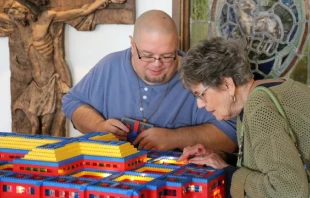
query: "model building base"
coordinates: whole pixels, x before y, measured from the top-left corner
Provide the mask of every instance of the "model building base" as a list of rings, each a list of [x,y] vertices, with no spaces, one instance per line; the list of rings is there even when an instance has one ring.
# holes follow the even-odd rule
[[[35,135],[25,135],[0,132],[0,198],[51,198],[55,197],[68,198],[183,198],[224,198],[225,171],[221,170],[215,170],[209,167],[186,164],[177,160],[181,153],[173,152],[138,150],[128,142],[118,140],[113,134],[107,133],[92,132],[80,137],[72,138],[64,138]]]

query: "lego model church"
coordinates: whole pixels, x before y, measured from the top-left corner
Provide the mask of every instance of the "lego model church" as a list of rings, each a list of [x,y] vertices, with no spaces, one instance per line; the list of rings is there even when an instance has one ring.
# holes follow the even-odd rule
[[[215,170],[209,167],[186,164],[176,161],[182,153],[174,152],[138,150],[131,144],[125,141],[119,141],[113,134],[93,132],[76,138],[69,138],[35,135],[26,135],[10,133],[0,133],[0,198],[52,198],[56,197],[63,198],[174,198],[219,198],[224,197],[224,188],[225,174],[223,170]]]

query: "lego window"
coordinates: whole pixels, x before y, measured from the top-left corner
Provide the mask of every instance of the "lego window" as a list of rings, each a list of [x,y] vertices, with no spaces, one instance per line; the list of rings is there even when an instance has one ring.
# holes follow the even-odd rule
[[[64,198],[66,196],[66,192],[61,190],[59,193],[59,197]]]
[[[28,187],[26,190],[26,194],[35,194],[35,189],[31,187]]]
[[[164,191],[164,196],[176,196],[176,190],[172,190],[166,189]]]
[[[49,196],[55,196],[55,191],[53,190],[49,190]]]
[[[3,185],[3,192],[12,192],[12,187],[9,185]]]
[[[70,192],[69,197],[72,198],[70,197],[74,198],[78,198],[79,196],[78,192]]]

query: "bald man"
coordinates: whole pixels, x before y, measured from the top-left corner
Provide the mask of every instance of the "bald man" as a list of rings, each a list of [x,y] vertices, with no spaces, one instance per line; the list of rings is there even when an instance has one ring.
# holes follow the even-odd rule
[[[170,16],[160,10],[152,10],[144,13],[136,20],[133,36],[130,40],[131,47],[123,51],[113,53],[105,57],[75,86],[63,98],[63,110],[67,116],[78,130],[83,133],[94,131],[109,132],[113,133],[121,140],[127,140],[129,130],[122,121],[123,117],[145,122],[154,126],[140,133],[132,143],[142,149],[170,150],[179,149],[199,143],[212,148],[230,152],[236,149],[235,121],[218,121],[209,113],[197,108],[195,97],[187,90],[183,88],[182,83],[177,76],[177,68],[184,53],[177,50],[179,38],[175,24]]]

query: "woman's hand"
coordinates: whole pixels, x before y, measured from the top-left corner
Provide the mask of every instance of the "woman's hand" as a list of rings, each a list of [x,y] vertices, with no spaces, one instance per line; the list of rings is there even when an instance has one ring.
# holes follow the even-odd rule
[[[228,165],[222,158],[220,155],[220,152],[214,150],[209,148],[205,148],[202,144],[198,144],[192,147],[188,147],[184,148],[183,153],[178,160],[179,161],[185,161],[185,163],[192,163],[202,165],[207,165],[212,167],[216,169],[221,169],[227,167]]]

